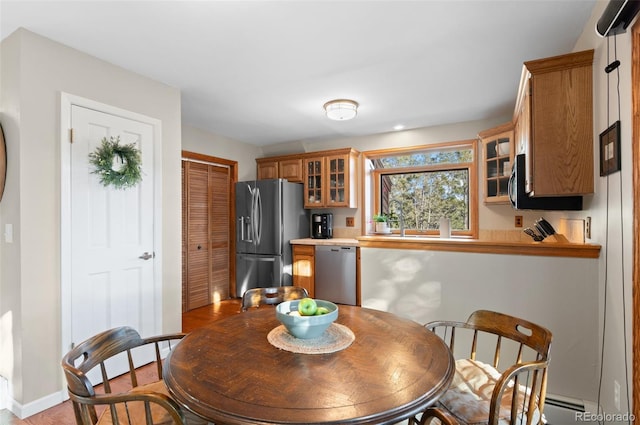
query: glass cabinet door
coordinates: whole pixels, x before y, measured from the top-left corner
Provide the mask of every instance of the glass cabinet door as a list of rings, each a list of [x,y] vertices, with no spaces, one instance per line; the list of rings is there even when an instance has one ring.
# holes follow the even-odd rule
[[[508,132],[496,136],[485,141],[484,145],[485,151],[484,173],[485,189],[485,203],[508,203],[508,184],[511,173],[512,161],[512,153],[513,149],[512,144],[512,132]]]
[[[304,207],[312,209],[317,208],[328,208],[341,207],[356,208],[357,196],[353,193],[354,187],[350,185],[350,179],[355,169],[356,152],[350,149],[335,150],[316,157],[306,157],[303,164],[304,174]]]
[[[327,206],[346,206],[348,203],[347,195],[348,163],[348,157],[343,155],[339,156],[327,157],[328,165],[328,201]]]
[[[324,169],[323,158],[311,158],[309,159],[305,159],[306,178],[304,183],[305,189],[305,197],[304,201],[305,207],[320,207],[323,203],[323,173]]]

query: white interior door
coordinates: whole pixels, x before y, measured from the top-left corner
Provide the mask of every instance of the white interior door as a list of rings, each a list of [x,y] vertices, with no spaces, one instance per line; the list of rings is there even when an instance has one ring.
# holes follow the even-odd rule
[[[133,327],[144,337],[156,334],[156,291],[160,290],[154,283],[154,169],[153,165],[154,129],[150,124],[78,106],[71,105],[71,123],[73,130],[73,141],[70,148],[70,172],[71,176],[70,199],[71,220],[70,251],[70,298],[71,342],[76,344],[95,334],[107,329],[125,325]],[[102,186],[89,161],[89,154],[97,148],[103,138],[118,137],[125,144],[133,143],[141,150],[143,177],[141,183],[132,188],[123,190]]]

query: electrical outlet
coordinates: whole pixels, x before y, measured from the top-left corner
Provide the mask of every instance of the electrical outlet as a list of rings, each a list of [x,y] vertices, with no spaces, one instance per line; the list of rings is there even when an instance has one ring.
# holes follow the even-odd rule
[[[354,222],[354,217],[346,217],[346,227],[354,227],[355,223]]]
[[[614,404],[617,410],[620,411],[620,385],[618,381],[614,379]]]
[[[591,217],[586,217],[585,222],[585,238],[590,239],[591,239],[591,228],[592,230],[591,223]]]
[[[523,216],[517,215],[515,217],[515,227],[523,227]]]

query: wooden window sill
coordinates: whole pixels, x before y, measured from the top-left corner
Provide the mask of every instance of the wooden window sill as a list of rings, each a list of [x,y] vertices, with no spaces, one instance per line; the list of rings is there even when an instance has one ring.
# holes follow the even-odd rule
[[[534,242],[487,240],[459,238],[417,237],[411,236],[407,237],[369,235],[357,237],[358,243],[361,248],[407,249],[420,250],[499,254],[585,258],[599,258],[601,246],[594,244],[583,244],[559,242],[551,236],[542,242]]]

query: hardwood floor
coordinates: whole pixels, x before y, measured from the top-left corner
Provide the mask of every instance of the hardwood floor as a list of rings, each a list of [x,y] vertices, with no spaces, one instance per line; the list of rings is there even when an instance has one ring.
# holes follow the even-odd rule
[[[68,400],[63,403],[22,420],[19,419],[6,409],[0,410],[0,425],[75,425],[75,420],[71,403]],[[231,315],[240,313],[240,299],[232,299],[193,310],[184,314],[182,320],[183,332],[188,333],[197,328],[205,325],[214,320],[218,320]]]
[[[182,331],[188,333],[197,328],[205,325],[213,320],[217,320],[231,315],[240,313],[241,305],[241,299],[230,299],[224,301],[195,309],[183,314]]]

